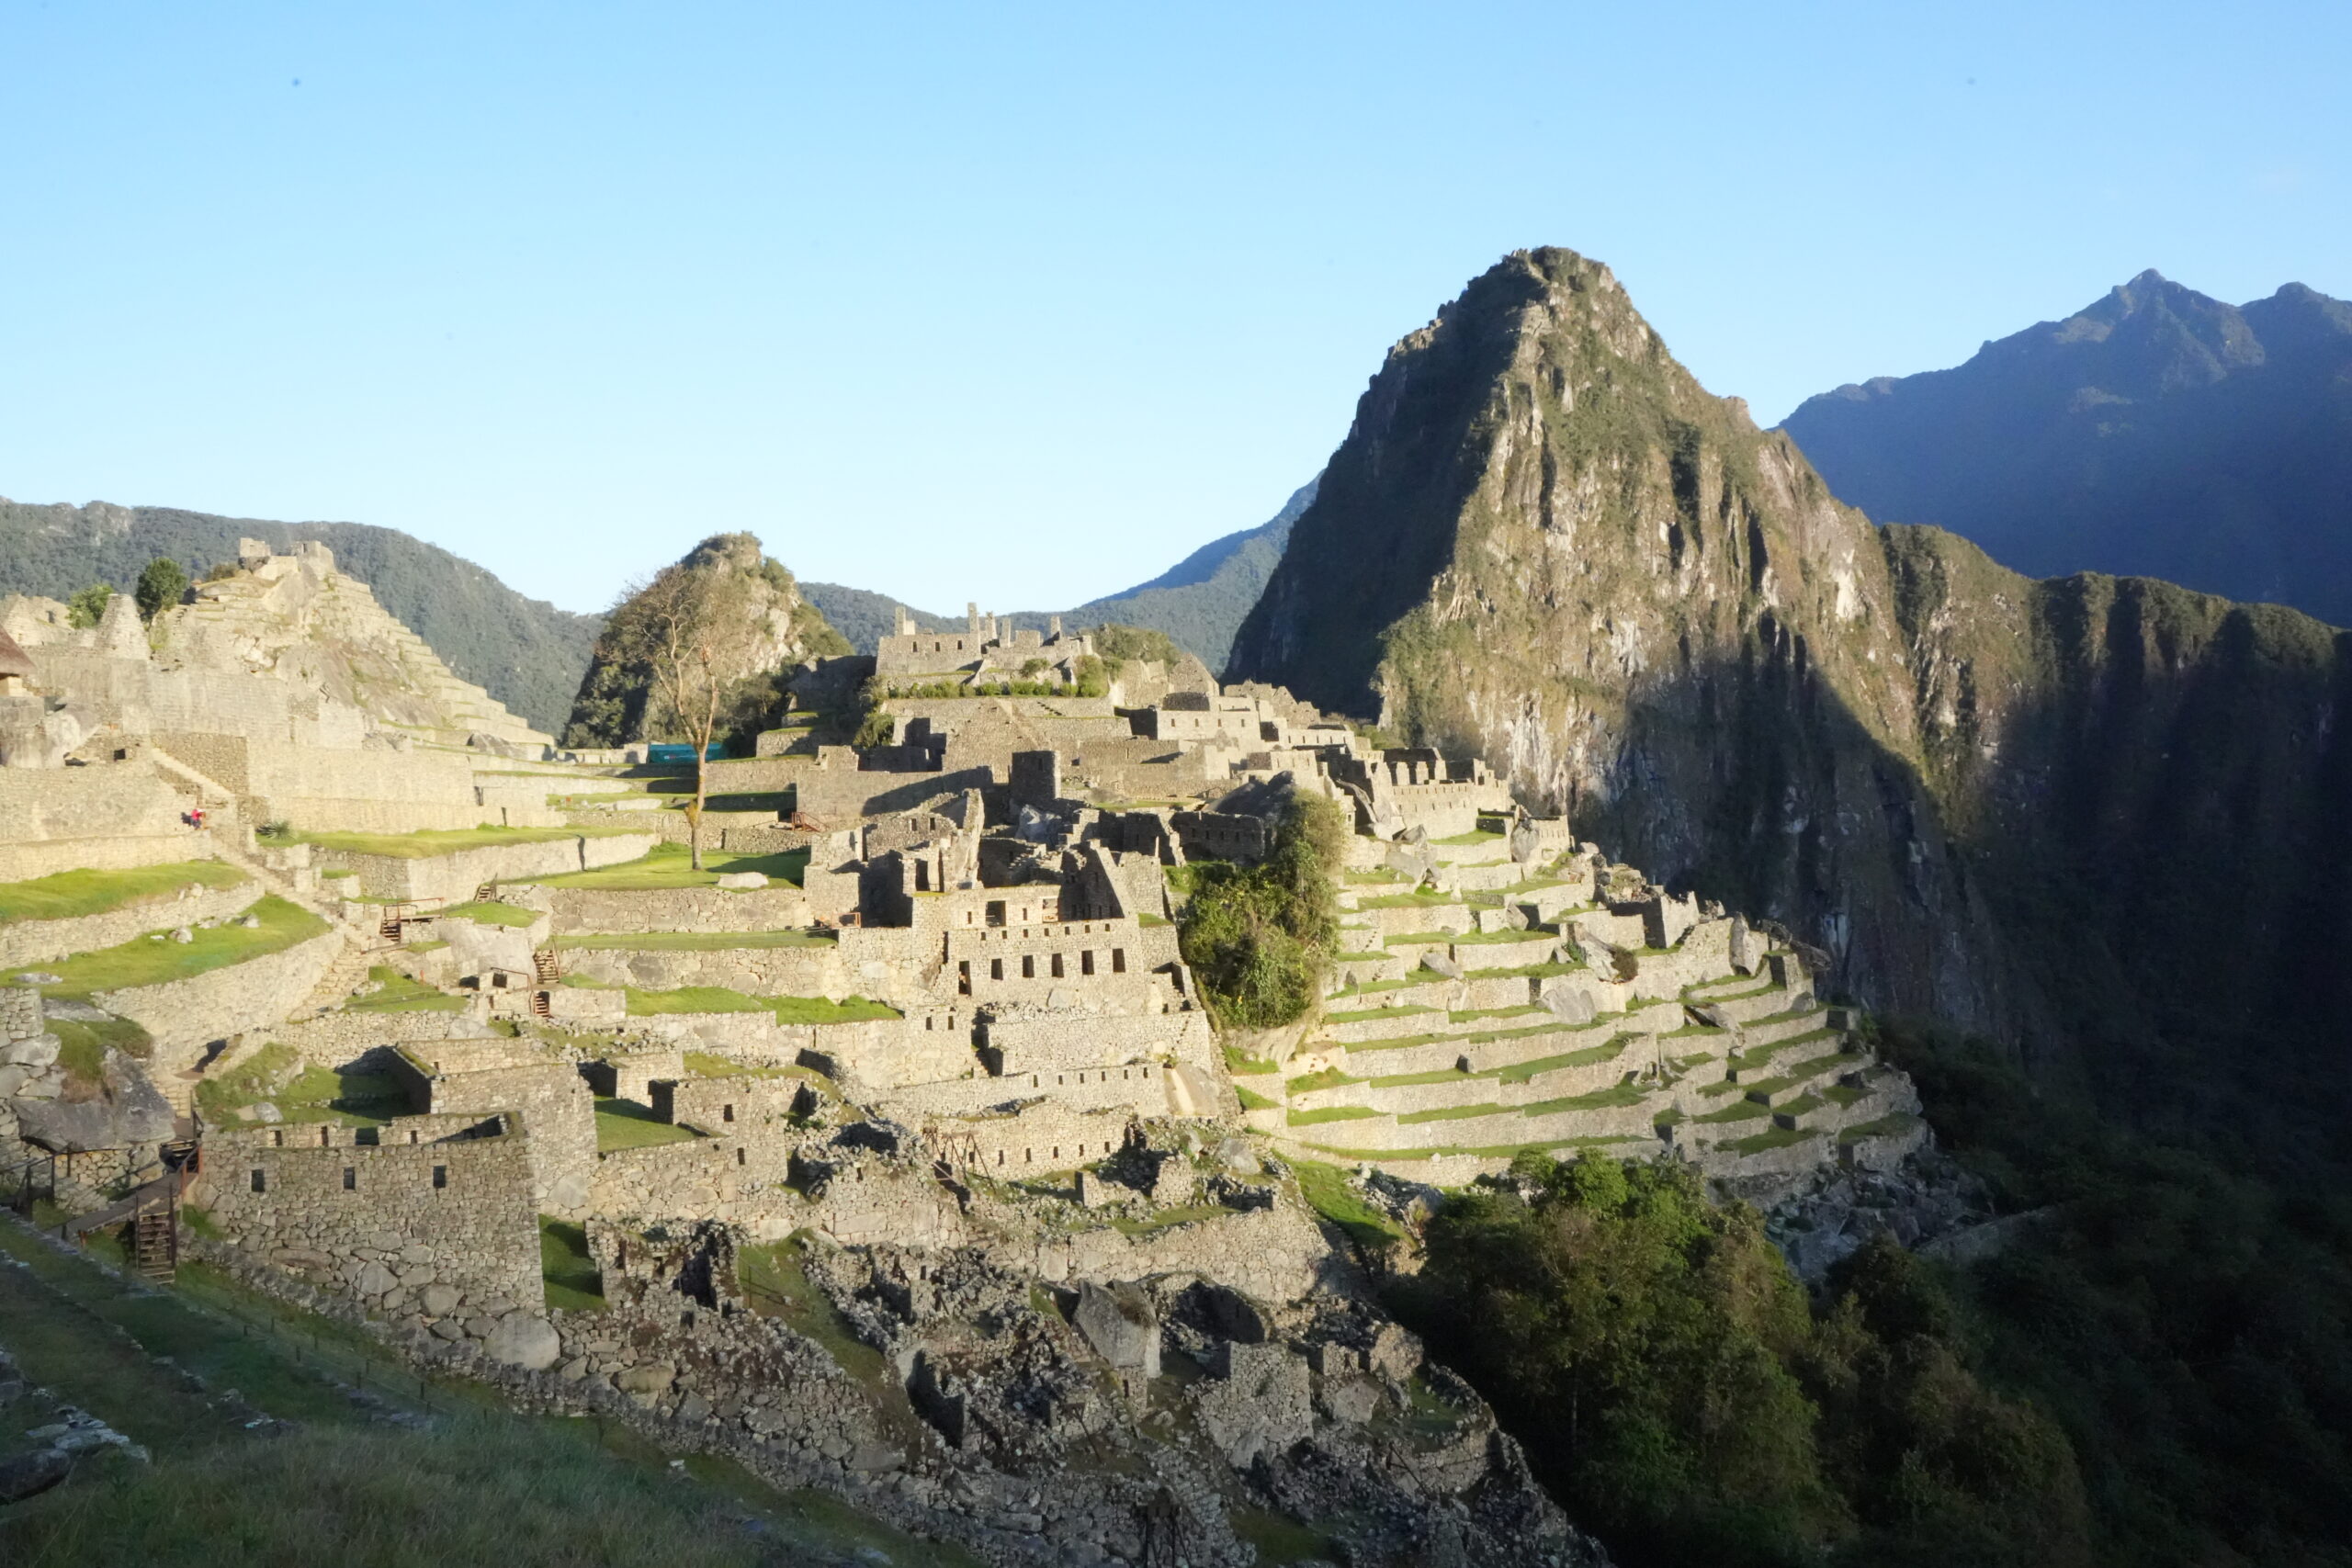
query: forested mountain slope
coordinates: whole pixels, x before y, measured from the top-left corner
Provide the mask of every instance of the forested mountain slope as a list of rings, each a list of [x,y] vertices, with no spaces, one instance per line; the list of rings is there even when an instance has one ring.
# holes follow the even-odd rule
[[[2336,626],[2352,625],[2352,305],[2290,283],[2269,297],[2234,308],[2147,271],[2077,313],[1990,343],[1956,368],[1845,386],[1806,400],[1784,424],[1836,494],[1880,519],[1940,525],[1971,538],[2005,564],[2038,577],[2086,570],[2155,576],[2237,599],[2284,603]]]
[[[477,683],[542,731],[557,732],[568,714],[603,618],[570,613],[516,592],[483,568],[397,530],[351,523],[285,523],[227,517],[162,507],[38,505],[0,500],[0,596],[21,592],[62,599],[91,582],[104,581],[127,592],[151,558],[173,558],[198,576],[216,562],[235,560],[240,537],[258,538],[283,554],[299,539],[315,539],[330,547],[343,570],[370,585],[379,604],[428,643],[458,676]]]

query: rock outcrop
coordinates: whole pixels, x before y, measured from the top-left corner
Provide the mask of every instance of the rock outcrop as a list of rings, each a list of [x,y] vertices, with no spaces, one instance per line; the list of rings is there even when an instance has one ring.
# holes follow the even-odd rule
[[[697,641],[707,643],[723,691],[722,732],[756,726],[779,708],[782,690],[776,680],[807,660],[849,654],[850,645],[803,596],[791,572],[763,555],[758,537],[747,533],[712,536],[613,609],[599,637],[565,733],[566,744],[595,747],[682,738],[685,728],[663,694],[656,670],[657,651],[665,635],[662,602],[674,592],[695,603]]]

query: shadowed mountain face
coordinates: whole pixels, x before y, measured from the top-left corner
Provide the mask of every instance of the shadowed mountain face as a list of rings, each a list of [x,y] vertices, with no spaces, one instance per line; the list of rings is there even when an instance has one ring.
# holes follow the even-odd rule
[[[2352,796],[2352,759],[2338,716],[2352,694],[2343,636],[2289,610],[2240,606],[2154,581],[2082,576],[2037,583],[1937,528],[1880,527],[1836,500],[1787,435],[1757,430],[1740,403],[1710,396],[1668,353],[1605,268],[1563,250],[1510,256],[1389,354],[1234,651],[1233,677],[1281,682],[1317,705],[1375,719],[1402,737],[1488,758],[1532,807],[1566,810],[1611,852],[1736,908],[1770,912],[1828,953],[1840,985],[1886,1010],[1933,1012],[2027,1044],[2044,1070],[2087,1072],[2129,1095],[2164,1092],[2146,1066],[2172,1053],[2268,1048],[2263,1069],[2341,1085],[2324,1063],[2263,1032],[2311,1024],[2347,927],[2337,888],[2352,863],[2340,802]]]
[[[1156,579],[1059,613],[1073,630],[1108,622],[1161,631],[1216,671],[1224,668],[1234,635],[1280,559],[1293,524],[1315,496],[1317,481],[1309,480],[1268,523],[1212,540]],[[873,653],[880,637],[890,634],[897,610],[907,607],[925,631],[950,629],[961,621],[912,609],[886,595],[837,584],[805,582],[801,591],[860,653]],[[1049,612],[1015,612],[1008,617],[1017,628],[1044,629]]]
[[[0,597],[20,592],[62,599],[95,581],[129,592],[151,558],[174,558],[196,576],[217,562],[235,560],[240,537],[259,538],[282,554],[305,538],[326,544],[343,569],[370,586],[382,606],[424,639],[460,677],[479,684],[537,728],[555,733],[569,712],[603,620],[524,597],[485,569],[397,530],[351,523],[290,524],[213,515],[164,507],[124,507],[96,501],[82,507],[0,502]]]
[[[1990,343],[1958,368],[1845,386],[1806,400],[1784,424],[1838,496],[1881,518],[1938,525],[1966,536],[2004,563],[2036,576],[2087,570],[2155,576],[2235,599],[2286,604],[2337,626],[2352,625],[2352,306],[2291,283],[2268,298],[2233,308],[2147,271],[2075,315]]]

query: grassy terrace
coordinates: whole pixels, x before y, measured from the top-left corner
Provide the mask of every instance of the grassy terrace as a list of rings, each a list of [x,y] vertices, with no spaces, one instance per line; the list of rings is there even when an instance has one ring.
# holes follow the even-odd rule
[[[324,932],[329,928],[322,919],[272,895],[260,900],[248,911],[261,922],[253,930],[233,922],[193,931],[190,943],[175,942],[166,936],[141,936],[123,944],[44,964],[61,979],[40,987],[45,997],[85,1000],[95,992],[153,985],[182,979],[284,950]]]
[[[623,987],[628,1016],[655,1016],[672,1014],[771,1012],[785,1025],[841,1023],[899,1018],[903,1014],[884,1003],[859,997],[838,999],[798,997],[757,997],[724,987],[687,987],[663,990]],[[614,988],[568,976],[563,984],[593,989]]]
[[[1357,906],[1359,909],[1452,907],[1457,902],[1452,895],[1443,893],[1413,891],[1362,898]]]
[[[1893,1135],[1903,1133],[1918,1124],[1919,1118],[1910,1113],[1896,1112],[1879,1119],[1842,1129],[1838,1135],[1840,1144],[1850,1144],[1869,1137]]]
[[[201,1080],[197,1087],[197,1104],[208,1122],[217,1124],[234,1124],[239,1110],[266,1101],[276,1105],[286,1123],[334,1122],[344,1126],[378,1126],[411,1110],[399,1087],[388,1074],[349,1071],[339,1072],[300,1063],[291,1047],[274,1043],[265,1046],[226,1076]]]
[[[1292,1166],[1302,1197],[1321,1217],[1336,1225],[1361,1247],[1382,1249],[1402,1239],[1405,1232],[1392,1219],[1368,1203],[1351,1184],[1345,1172],[1337,1167],[1317,1161],[1295,1160]]]
[[[388,966],[372,966],[368,976],[380,987],[376,992],[353,998],[344,1005],[345,1012],[378,1013],[424,1011],[462,1011],[468,1007],[467,998],[435,989]]]
[[[1644,1136],[1629,1134],[1584,1136],[1555,1140],[1469,1146],[1436,1145],[1399,1150],[1378,1150],[1376,1158],[1383,1165],[1454,1157],[1510,1159],[1523,1152],[1539,1152],[1556,1155],[1561,1151],[1589,1148],[1612,1148],[1626,1145],[1648,1146],[1653,1141]],[[1364,1151],[1306,1143],[1303,1146],[1351,1160],[1367,1157]]]
[[[1323,1020],[1328,1024],[1345,1024],[1374,1020],[1397,1018],[1433,1013],[1439,1010],[1425,1006],[1409,1004],[1406,1005],[1328,1013]]]
[[[1306,1111],[1292,1111],[1287,1113],[1287,1123],[1292,1126],[1306,1126],[1334,1122],[1377,1118],[1384,1113],[1368,1108],[1342,1106]]]
[[[693,1130],[659,1120],[650,1108],[635,1101],[600,1097],[594,1103],[599,1154],[691,1141],[698,1135]]]
[[[1734,1070],[1747,1070],[1765,1066],[1777,1055],[1798,1046],[1811,1044],[1840,1037],[1841,1031],[1826,1027],[1799,1035],[1788,1037],[1733,1054],[1729,1064]]]
[[[512,928],[526,928],[541,918],[538,912],[526,908],[497,901],[478,901],[446,908],[435,912],[440,918],[459,918]]]
[[[622,827],[514,828],[484,826],[468,829],[424,830],[401,834],[345,831],[297,832],[288,841],[308,843],[326,851],[407,858],[429,858],[467,850],[560,841],[586,837],[612,836],[644,830]]]
[[[169,898],[192,883],[212,890],[231,887],[247,880],[243,871],[217,861],[197,861],[113,871],[76,870],[24,881],[0,884],[0,922],[59,919],[103,914],[134,903]]]
[[[1531,944],[1559,940],[1556,931],[1538,930],[1512,930],[1487,932],[1473,931],[1465,932],[1428,931],[1390,936],[1385,939],[1385,946],[1449,944],[1459,945],[1501,944]]]
[[[784,930],[776,931],[718,932],[657,931],[636,933],[602,933],[570,935],[554,938],[550,945],[559,950],[650,952],[692,951],[718,951],[805,947],[821,948],[834,945],[837,939],[831,934],[808,931]]]
[[[694,871],[689,852],[684,845],[662,843],[637,861],[592,870],[509,880],[539,886],[620,890],[651,890],[715,886],[721,872],[755,872],[796,886],[801,886],[809,853],[804,849],[772,854],[730,854],[706,849],[703,856],[705,870]],[[585,833],[606,829],[578,829]]]

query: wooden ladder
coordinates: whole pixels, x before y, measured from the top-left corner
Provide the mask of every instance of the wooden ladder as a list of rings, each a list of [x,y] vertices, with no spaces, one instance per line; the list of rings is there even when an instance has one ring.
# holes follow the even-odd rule
[[[166,1199],[142,1208],[133,1216],[130,1236],[129,1261],[134,1272],[152,1281],[170,1284],[175,1278],[177,1256],[177,1227],[176,1204]]]
[[[534,950],[533,956],[537,980],[541,987],[550,986],[560,976],[562,970],[559,953],[553,949]]]
[[[497,890],[495,882],[487,882],[479,886],[474,893],[472,901],[476,903],[488,903],[496,901]]]
[[[546,989],[534,989],[531,998],[531,1010],[538,1018],[547,1019],[551,1017],[551,1005],[548,993]]]

